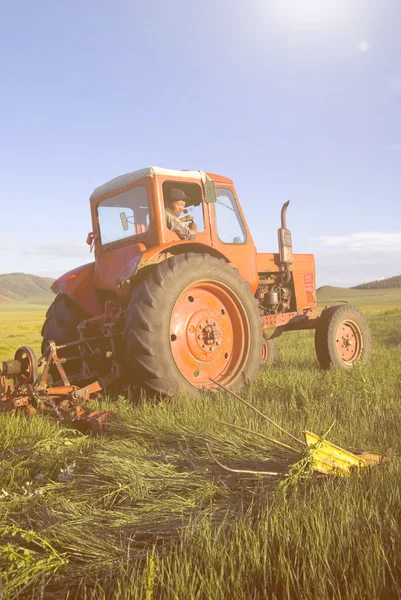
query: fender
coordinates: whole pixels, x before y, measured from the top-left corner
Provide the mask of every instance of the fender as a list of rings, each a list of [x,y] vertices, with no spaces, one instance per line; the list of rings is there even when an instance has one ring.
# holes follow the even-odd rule
[[[51,289],[55,294],[62,293],[67,295],[81,306],[89,316],[96,316],[102,313],[103,311],[96,293],[94,278],[94,269],[95,263],[91,262],[74,269],[66,273],[59,278],[52,284]]]
[[[132,279],[140,269],[153,264],[157,264],[165,260],[174,255],[188,252],[207,253],[219,258],[223,258],[226,262],[230,262],[227,256],[208,245],[189,240],[187,241],[183,240],[178,243],[174,241],[169,243],[154,247],[148,250],[143,250],[126,264],[120,273],[117,279],[117,285],[122,289],[126,289],[130,284]]]

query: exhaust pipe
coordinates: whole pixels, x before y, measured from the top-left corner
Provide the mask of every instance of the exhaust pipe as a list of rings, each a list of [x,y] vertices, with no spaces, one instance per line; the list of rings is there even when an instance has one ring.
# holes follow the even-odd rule
[[[288,206],[290,202],[289,200],[283,204],[281,212],[281,228],[279,228],[278,233],[279,253],[281,266],[285,274],[284,277],[284,282],[287,283],[289,282],[291,277],[289,267],[293,262],[292,241],[291,234],[290,230],[286,228],[286,214]]]
[[[281,211],[281,227],[282,229],[286,229],[286,215],[287,209],[290,203],[290,200],[289,200],[283,204]]]

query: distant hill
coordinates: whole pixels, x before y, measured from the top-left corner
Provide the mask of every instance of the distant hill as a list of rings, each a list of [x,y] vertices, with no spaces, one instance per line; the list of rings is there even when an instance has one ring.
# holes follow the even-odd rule
[[[350,289],[363,289],[367,290],[372,289],[384,289],[401,288],[401,275],[397,276],[362,284],[355,286]]]
[[[12,273],[0,275],[0,303],[19,303],[23,302],[27,303],[48,304],[54,299],[54,294],[51,290],[50,287],[54,280],[51,278],[43,277],[21,273]]]
[[[317,291],[317,299],[318,305],[322,308],[325,306],[344,302],[355,306],[364,310],[369,310],[392,309],[396,308],[401,309],[401,288],[383,289],[366,289],[344,288],[332,286],[322,286]]]

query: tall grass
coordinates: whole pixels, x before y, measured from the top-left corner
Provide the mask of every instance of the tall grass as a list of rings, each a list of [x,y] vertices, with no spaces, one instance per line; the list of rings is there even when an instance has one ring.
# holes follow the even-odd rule
[[[0,566],[3,598],[85,598],[92,600],[266,598],[398,598],[401,581],[401,512],[400,481],[401,312],[392,311],[369,316],[374,336],[375,354],[372,366],[355,368],[351,373],[318,371],[311,332],[289,334],[278,339],[275,366],[262,369],[257,382],[242,395],[298,437],[304,427],[321,435],[334,423],[329,439],[349,449],[367,449],[387,453],[391,462],[349,479],[313,478],[283,486],[284,475],[296,459],[255,437],[225,428],[214,421],[221,419],[277,437],[277,432],[249,409],[227,394],[203,395],[195,400],[179,395],[170,402],[150,402],[143,397],[135,403],[122,396],[105,398],[98,404],[116,412],[104,435],[92,440],[49,419],[0,416],[0,536]],[[283,472],[283,477],[240,476],[221,471],[208,457],[205,442],[229,465]]]

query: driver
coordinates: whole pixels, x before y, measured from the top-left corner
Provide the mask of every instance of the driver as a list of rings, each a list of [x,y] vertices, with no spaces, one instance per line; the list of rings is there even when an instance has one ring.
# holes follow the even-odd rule
[[[187,199],[189,202],[190,198],[186,196],[183,190],[176,188],[171,189],[171,190],[165,211],[166,215],[166,222],[168,229],[176,232],[180,239],[189,240],[193,240],[196,238],[197,226],[194,222],[192,216],[183,217],[183,219],[179,218],[185,208]],[[182,223],[187,221],[191,221],[187,227]]]

